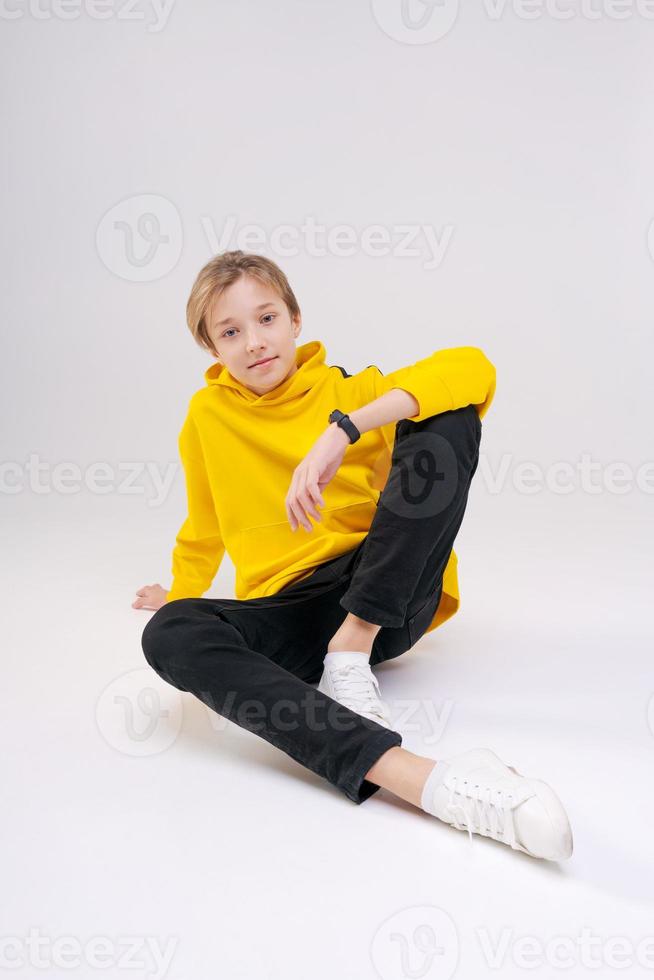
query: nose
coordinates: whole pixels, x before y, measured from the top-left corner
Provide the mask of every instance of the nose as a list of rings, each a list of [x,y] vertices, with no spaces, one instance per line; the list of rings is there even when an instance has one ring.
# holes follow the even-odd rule
[[[255,334],[249,336],[247,346],[248,351],[253,352],[263,347],[264,343],[262,338],[258,338]]]

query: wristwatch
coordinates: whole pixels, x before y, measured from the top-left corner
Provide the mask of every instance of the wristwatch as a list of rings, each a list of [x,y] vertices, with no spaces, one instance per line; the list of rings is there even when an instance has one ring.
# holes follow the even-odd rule
[[[335,408],[329,416],[329,423],[335,422],[348,436],[351,443],[355,443],[361,436],[361,434],[348,415]]]

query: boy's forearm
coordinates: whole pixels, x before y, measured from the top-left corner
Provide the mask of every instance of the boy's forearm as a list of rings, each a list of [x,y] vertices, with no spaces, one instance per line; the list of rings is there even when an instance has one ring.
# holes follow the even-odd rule
[[[416,398],[409,392],[401,388],[393,388],[381,396],[356,410],[349,413],[349,417],[362,434],[368,431],[402,419],[409,418],[419,413],[420,407]]]

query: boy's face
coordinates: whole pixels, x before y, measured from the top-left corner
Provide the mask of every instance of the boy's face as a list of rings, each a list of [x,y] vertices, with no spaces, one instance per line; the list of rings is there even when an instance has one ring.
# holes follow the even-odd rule
[[[271,391],[297,371],[295,341],[301,330],[301,318],[292,319],[285,302],[273,288],[246,274],[242,276],[213,300],[207,312],[208,332],[216,357],[236,380],[258,395]],[[265,358],[275,358],[259,366],[252,365]]]

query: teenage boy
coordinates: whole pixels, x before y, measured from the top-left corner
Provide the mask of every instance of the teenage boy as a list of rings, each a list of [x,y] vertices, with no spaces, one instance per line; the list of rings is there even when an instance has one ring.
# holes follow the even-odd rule
[[[276,746],[336,786],[358,805],[383,787],[456,828],[496,839],[535,857],[561,861],[572,854],[572,833],[561,801],[545,782],[519,774],[488,749],[476,748],[441,761],[408,752],[392,725],[371,667],[407,652],[420,637],[453,616],[460,605],[454,544],[478,461],[482,422],[495,393],[496,371],[484,353],[474,346],[445,349],[385,376],[374,364],[355,374],[325,363],[326,349],[318,340],[295,346],[302,327],[299,305],[282,270],[266,257],[235,251],[216,256],[199,272],[187,304],[187,322],[195,341],[217,359],[205,373],[206,385],[192,396],[179,439],[188,499],[188,515],[178,533],[172,557],[173,586],[150,585],[139,589],[133,607],[158,610],[143,630],[142,647],[147,661],[163,679]],[[227,549],[236,569],[235,599],[203,598]]]

